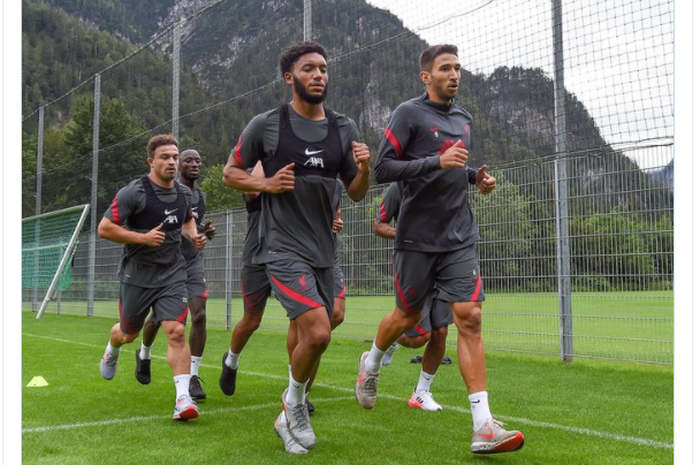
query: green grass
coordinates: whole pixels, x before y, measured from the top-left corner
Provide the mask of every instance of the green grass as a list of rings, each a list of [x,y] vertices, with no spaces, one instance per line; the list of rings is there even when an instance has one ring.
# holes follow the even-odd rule
[[[23,312],[22,343],[22,382],[24,387],[35,376],[43,376],[50,386],[22,389],[22,452],[24,464],[169,464],[173,463],[230,464],[392,464],[425,463],[456,464],[540,464],[555,465],[648,464],[673,464],[673,367],[586,360],[564,363],[553,357],[487,352],[490,401],[493,413],[526,435],[526,446],[516,453],[485,457],[469,454],[471,420],[464,386],[456,364],[441,367],[432,388],[435,396],[446,410],[431,414],[410,409],[405,405],[418,378],[419,366],[407,363],[418,352],[403,348],[397,351],[392,365],[381,370],[380,395],[374,411],[364,411],[353,398],[358,356],[370,346],[356,338],[335,338],[327,351],[310,398],[318,408],[311,420],[318,437],[318,446],[305,457],[288,456],[273,430],[273,422],[280,409],[279,398],[287,383],[287,359],[283,335],[261,330],[252,338],[241,359],[237,391],[233,397],[225,397],[218,388],[221,355],[226,349],[231,332],[211,327],[201,374],[209,398],[201,403],[202,417],[189,423],[171,422],[175,391],[165,359],[165,338],[161,334],[154,349],[153,380],[149,386],[139,385],[133,377],[135,345],[125,347],[116,378],[108,383],[99,376],[98,362],[115,318],[93,318],[48,314],[38,321],[31,312]],[[447,354],[457,359],[453,346]]]
[[[574,343],[575,357],[598,358],[668,364],[673,364],[673,291],[641,292],[577,293],[572,296]],[[558,311],[558,296],[554,293],[501,293],[487,295],[483,313],[483,328],[486,347],[491,350],[559,355],[560,321]],[[362,339],[374,337],[378,323],[394,306],[394,298],[390,296],[352,296],[347,299],[346,322],[337,329],[337,336]],[[286,332],[288,321],[284,311],[275,299],[270,299],[262,328],[272,332]],[[208,326],[226,328],[226,300],[212,296],[207,303]],[[115,317],[117,305],[115,301],[96,301],[94,315]],[[62,313],[85,314],[86,302],[62,302]],[[239,297],[231,300],[232,325],[242,317],[242,302]],[[447,342],[455,345],[456,333],[453,329]],[[55,303],[47,308],[47,313],[55,313]],[[32,308],[25,302],[22,309]]]

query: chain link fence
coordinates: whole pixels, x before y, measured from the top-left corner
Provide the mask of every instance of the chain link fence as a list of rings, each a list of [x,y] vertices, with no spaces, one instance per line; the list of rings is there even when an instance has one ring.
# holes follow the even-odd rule
[[[59,202],[92,203],[94,218],[82,236],[74,263],[72,286],[60,292],[48,311],[116,317],[116,271],[122,247],[96,239],[93,228],[117,189],[145,170],[144,141],[154,133],[173,132],[200,151],[211,169],[223,163],[244,126],[255,115],[288,100],[288,91],[278,77],[277,56],[287,46],[308,36],[328,47],[331,82],[328,106],[353,117],[374,153],[393,107],[423,91],[418,75],[418,54],[429,43],[457,43],[463,68],[462,87],[457,101],[476,117],[471,165],[487,164],[500,185],[490,197],[468,192],[483,237],[479,245],[487,301],[484,305],[484,336],[487,349],[558,355],[564,359],[582,357],[673,364],[673,0],[498,2],[492,0],[445,3],[442,8],[426,8],[424,2],[334,0],[254,2],[223,0],[183,4],[164,14],[149,38],[103,52],[105,39],[100,35],[87,53],[99,58],[91,68],[74,72],[66,83],[58,72],[27,90],[24,101],[40,101],[39,108],[24,104],[23,134],[37,161],[26,164],[23,188],[26,216],[67,206]],[[348,288],[347,318],[335,336],[373,338],[378,321],[393,307],[392,243],[372,235],[372,222],[385,187],[374,185],[362,203],[343,199],[342,264]],[[246,225],[245,210],[235,208],[209,214],[219,233],[206,249],[209,324],[229,328],[240,318],[240,257]],[[286,332],[287,319],[276,300],[271,299],[262,329]],[[47,18],[31,1],[24,7],[24,30]],[[140,123],[120,133],[108,123],[118,120],[122,108]],[[31,289],[23,289],[23,309],[32,308]],[[162,89],[157,105],[143,107],[144,100]],[[143,70],[154,66],[162,71],[158,80]],[[23,58],[29,60],[40,52],[24,49]],[[85,134],[76,134],[77,122],[84,121]]]

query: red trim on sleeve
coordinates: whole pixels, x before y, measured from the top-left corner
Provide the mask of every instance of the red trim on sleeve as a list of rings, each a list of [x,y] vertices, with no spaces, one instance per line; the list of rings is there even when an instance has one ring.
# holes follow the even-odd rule
[[[396,155],[397,159],[401,159],[402,154],[402,150],[398,140],[388,127],[387,127],[385,131],[385,135],[394,148],[396,152]]]
[[[238,139],[237,143],[234,149],[234,158],[237,163],[241,166],[243,166],[243,164],[241,152],[241,143],[242,135],[240,135]]]
[[[383,199],[380,205],[380,220],[385,223],[387,222],[387,218],[386,214],[385,203]]]
[[[111,207],[113,219],[113,222],[118,225],[120,225],[120,221],[118,209],[117,204],[117,197],[115,196],[112,203]]]

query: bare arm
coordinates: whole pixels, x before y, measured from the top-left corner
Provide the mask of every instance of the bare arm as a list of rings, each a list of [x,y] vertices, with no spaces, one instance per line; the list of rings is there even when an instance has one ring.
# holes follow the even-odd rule
[[[374,233],[378,236],[387,239],[394,240],[396,235],[396,228],[387,223],[381,221],[376,217],[373,226]]]
[[[162,223],[148,232],[142,233],[135,231],[129,230],[113,222],[107,218],[103,217],[98,227],[98,235],[102,238],[116,243],[131,244],[144,244],[150,247],[156,247],[161,245],[165,239],[165,233],[161,231],[163,225]]]
[[[295,163],[291,163],[282,168],[270,178],[254,176],[247,172],[247,170],[237,162],[233,156],[229,156],[229,159],[223,173],[223,180],[224,184],[237,190],[244,192],[266,192],[276,194],[293,190],[295,178],[293,170]]]
[[[190,241],[194,245],[197,250],[203,250],[206,244],[206,235],[198,233],[197,226],[194,217],[190,217],[183,225],[182,230],[182,234],[184,238]]]
[[[364,198],[368,190],[370,182],[370,166],[371,156],[369,147],[365,144],[354,141],[352,142],[353,156],[356,164],[358,168],[358,172],[351,182],[346,187],[348,195],[352,200],[357,202]]]

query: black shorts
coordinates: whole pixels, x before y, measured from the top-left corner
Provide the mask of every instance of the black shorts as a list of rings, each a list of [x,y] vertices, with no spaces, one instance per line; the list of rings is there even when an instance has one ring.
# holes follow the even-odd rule
[[[279,260],[265,264],[272,288],[274,289],[275,295],[287,312],[288,317],[292,320],[309,310],[325,306],[329,319],[333,308],[334,268],[315,268],[304,262],[296,260]]]
[[[168,286],[160,288],[147,288],[121,283],[119,294],[119,303],[120,325],[122,331],[127,334],[136,334],[142,329],[149,310],[153,307],[153,321],[157,322],[173,320],[185,324],[189,310],[186,283],[181,280]]]
[[[437,299],[450,303],[459,302],[480,302],[485,300],[478,262],[478,254],[474,245],[459,250],[440,253],[427,253],[414,251],[396,250],[394,256],[394,275],[395,281],[396,307],[409,314],[415,314],[422,310],[426,300],[435,287],[439,292]]]

